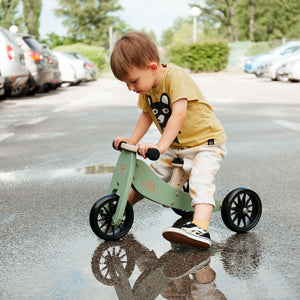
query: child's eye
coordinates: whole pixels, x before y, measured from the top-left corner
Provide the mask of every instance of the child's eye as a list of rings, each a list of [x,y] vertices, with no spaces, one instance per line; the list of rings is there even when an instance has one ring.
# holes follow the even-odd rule
[[[132,84],[136,84],[138,80],[133,80],[135,81],[131,81]]]

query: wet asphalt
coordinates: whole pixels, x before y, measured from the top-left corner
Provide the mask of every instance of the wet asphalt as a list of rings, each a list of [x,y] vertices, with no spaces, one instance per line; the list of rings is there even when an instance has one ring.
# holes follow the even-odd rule
[[[216,178],[217,189],[215,197],[221,200],[235,187],[247,187],[256,191],[262,200],[262,215],[257,227],[245,234],[235,234],[225,226],[219,212],[213,213],[210,229],[213,245],[208,251],[173,245],[163,239],[161,232],[166,227],[183,222],[172,210],[146,200],[141,201],[134,208],[134,224],[124,239],[116,242],[104,242],[94,235],[89,225],[89,212],[94,202],[106,194],[118,154],[110,145],[115,136],[129,136],[135,124],[139,111],[136,106],[137,96],[127,91],[125,86],[109,76],[103,77],[96,81],[37,95],[31,98],[13,98],[0,102],[0,229],[0,299],[177,299],[300,299],[299,278],[299,218],[300,178],[300,85],[296,83],[271,82],[267,79],[258,79],[251,75],[240,73],[234,74],[220,73],[194,75],[195,79],[215,110],[228,135],[228,153]],[[159,134],[152,126],[145,140],[156,141]]]

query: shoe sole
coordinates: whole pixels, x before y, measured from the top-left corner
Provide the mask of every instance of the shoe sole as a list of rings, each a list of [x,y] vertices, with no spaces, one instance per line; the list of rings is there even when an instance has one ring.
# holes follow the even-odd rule
[[[191,274],[194,274],[203,270],[208,266],[210,262],[210,258],[209,258],[204,261],[200,263],[200,264],[193,267],[184,273],[180,275],[170,274],[168,276],[168,272],[165,273],[165,274],[168,278],[172,280],[177,279],[179,279]]]
[[[202,249],[207,249],[211,247],[211,243],[210,239],[203,237],[198,237],[198,239],[195,239],[195,237],[188,233],[176,228],[171,228],[173,229],[168,229],[168,231],[164,231],[162,234],[164,238],[170,242],[177,244],[181,244],[190,246]]]

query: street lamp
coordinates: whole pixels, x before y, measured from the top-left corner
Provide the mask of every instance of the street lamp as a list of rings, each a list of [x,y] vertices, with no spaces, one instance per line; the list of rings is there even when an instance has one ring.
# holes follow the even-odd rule
[[[193,42],[196,43],[197,39],[197,19],[200,15],[201,11],[199,7],[195,6],[193,6],[190,11],[190,13],[193,18]]]

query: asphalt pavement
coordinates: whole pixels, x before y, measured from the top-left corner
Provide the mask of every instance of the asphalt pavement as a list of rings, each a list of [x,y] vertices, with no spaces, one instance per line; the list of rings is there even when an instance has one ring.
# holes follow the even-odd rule
[[[218,73],[214,74],[197,74],[193,76],[224,126],[228,136],[227,146],[228,153],[216,177],[217,190],[215,196],[221,200],[235,187],[247,187],[255,190],[262,200],[262,215],[257,227],[245,234],[236,234],[226,227],[219,212],[213,213],[210,229],[213,245],[210,251],[203,251],[172,245],[161,236],[163,228],[183,222],[172,210],[144,199],[134,207],[134,223],[126,238],[117,242],[103,242],[92,231],[89,225],[89,212],[94,202],[107,193],[112,173],[119,154],[110,146],[115,136],[129,136],[140,112],[136,106],[137,96],[110,75],[104,76],[97,81],[23,98],[13,98],[0,102],[0,225],[0,299],[99,299],[104,300],[125,299],[296,299],[300,299],[299,219],[300,213],[297,203],[300,197],[300,83],[273,82],[243,73]],[[156,141],[160,135],[152,126],[144,140]]]

